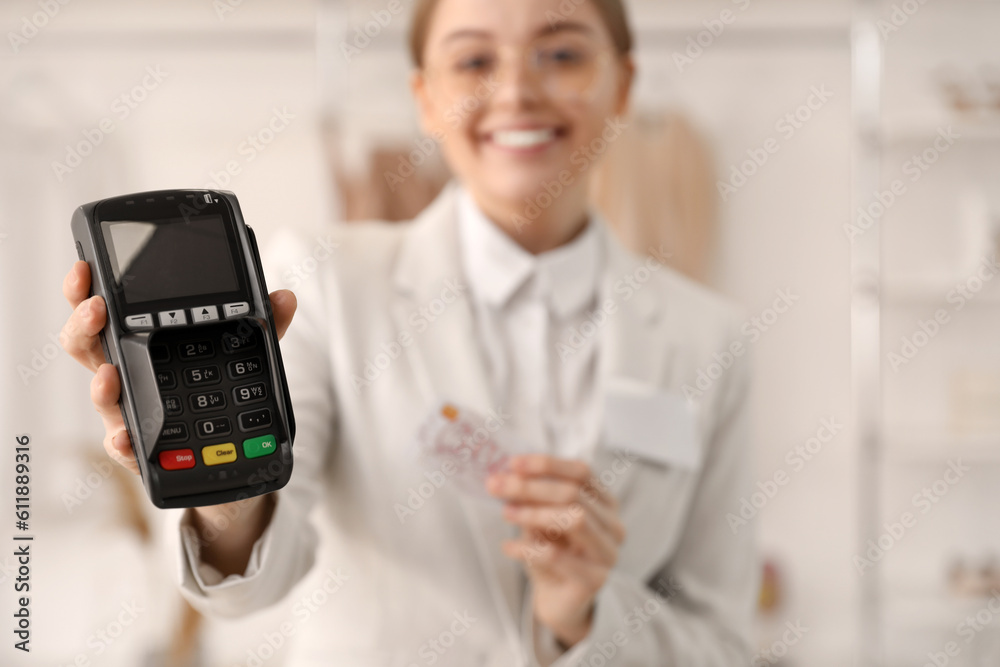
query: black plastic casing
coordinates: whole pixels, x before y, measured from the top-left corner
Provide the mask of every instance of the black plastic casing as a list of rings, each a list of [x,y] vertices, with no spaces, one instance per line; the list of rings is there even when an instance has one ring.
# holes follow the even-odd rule
[[[91,294],[102,296],[107,306],[107,323],[100,336],[106,360],[118,369],[122,389],[119,403],[145,488],[153,504],[160,508],[198,507],[225,503],[274,492],[287,484],[293,467],[292,444],[296,428],[271,308],[254,233],[244,222],[238,201],[232,192],[211,190],[166,190],[125,195],[86,204],[75,210],[71,225],[79,258],[91,266]],[[178,448],[159,443],[166,418],[151,347],[189,333],[214,333],[221,327],[239,327],[260,339],[259,353],[264,359],[269,403],[276,411],[268,432],[276,437],[277,451],[263,458],[245,459],[222,466],[205,466],[196,452],[204,442],[187,443],[195,450],[197,465],[189,470],[164,470],[157,461],[159,452]],[[221,215],[226,224],[232,258],[239,285],[236,291],[213,295],[168,299],[142,304],[128,304],[115,279],[106,247],[101,222],[115,220],[154,221],[158,218],[193,218],[204,214]],[[191,323],[181,326],[134,331],[125,326],[125,316],[141,312],[189,308],[208,303],[234,302],[247,302],[250,307],[248,314],[215,322]],[[237,430],[231,438],[236,443],[241,435]],[[228,388],[231,381],[219,386]]]

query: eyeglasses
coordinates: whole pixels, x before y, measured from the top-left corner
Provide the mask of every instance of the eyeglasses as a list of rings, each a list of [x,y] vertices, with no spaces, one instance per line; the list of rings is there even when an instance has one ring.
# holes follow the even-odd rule
[[[469,98],[485,99],[502,85],[522,76],[525,84],[542,91],[553,99],[590,101],[612,64],[612,51],[583,36],[568,34],[544,38],[526,47],[500,46],[473,44],[461,47],[453,53],[424,68],[429,83],[439,87],[443,93],[459,102]]]

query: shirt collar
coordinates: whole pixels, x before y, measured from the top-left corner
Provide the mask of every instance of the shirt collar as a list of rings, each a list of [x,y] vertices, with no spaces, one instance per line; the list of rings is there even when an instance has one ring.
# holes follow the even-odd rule
[[[486,217],[467,191],[460,188],[458,208],[461,250],[467,278],[476,297],[494,307],[503,308],[520,288],[533,278],[535,294],[545,299],[550,310],[561,319],[587,306],[596,295],[602,260],[600,239],[595,216],[591,215],[585,228],[570,242],[552,250],[536,255],[525,250],[496,225]]]

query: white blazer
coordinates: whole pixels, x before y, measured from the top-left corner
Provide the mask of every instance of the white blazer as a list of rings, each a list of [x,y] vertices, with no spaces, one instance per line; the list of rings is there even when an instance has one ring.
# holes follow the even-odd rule
[[[203,613],[238,617],[284,599],[311,570],[308,584],[292,593],[297,602],[287,633],[294,645],[291,665],[326,667],[510,666],[547,664],[547,657],[535,654],[530,586],[522,586],[521,566],[500,554],[500,541],[514,534],[501,518],[499,502],[473,500],[422,471],[411,452],[416,428],[440,395],[484,414],[504,410],[491,399],[459,257],[456,188],[452,185],[414,221],[402,224],[370,223],[343,226],[324,239],[276,242],[268,251],[284,265],[269,286],[293,288],[299,300],[298,312],[281,344],[297,423],[294,470],[289,485],[277,493],[274,517],[255,549],[246,573],[215,584],[196,562],[196,548],[184,541],[179,549],[181,593]],[[588,457],[593,470],[618,497],[627,533],[616,567],[598,595],[590,637],[553,664],[733,667],[748,664],[758,580],[751,524],[732,529],[726,519],[752,491],[747,431],[748,377],[745,355],[726,365],[724,351],[741,338],[737,313],[717,296],[670,269],[627,252],[601,224],[607,260],[601,299],[612,312],[590,333],[600,336],[600,376],[606,401],[605,433]],[[184,535],[187,517],[175,512]]]

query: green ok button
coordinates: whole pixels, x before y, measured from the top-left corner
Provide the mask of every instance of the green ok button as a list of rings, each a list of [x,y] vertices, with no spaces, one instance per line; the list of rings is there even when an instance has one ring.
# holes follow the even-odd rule
[[[243,449],[244,453],[247,458],[255,458],[265,456],[274,453],[277,447],[275,438],[272,434],[249,439],[243,441]]]

